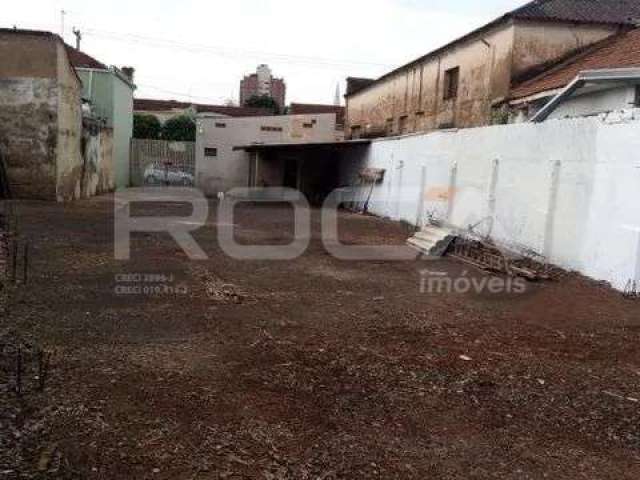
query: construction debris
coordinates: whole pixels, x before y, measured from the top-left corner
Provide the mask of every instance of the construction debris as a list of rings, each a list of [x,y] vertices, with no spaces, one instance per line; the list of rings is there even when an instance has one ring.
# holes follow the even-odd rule
[[[626,285],[623,294],[625,298],[634,299],[640,299],[640,282],[633,280],[629,280]]]
[[[433,225],[429,225],[424,227],[411,238],[408,241],[408,245],[431,257],[441,257],[445,254],[456,237],[456,234],[450,229]]]
[[[453,242],[447,256],[451,257],[482,270],[492,273],[499,273],[526,278],[530,281],[549,280],[552,276],[551,268],[542,257],[532,252],[520,254],[501,248],[490,242],[470,238],[458,237]]]

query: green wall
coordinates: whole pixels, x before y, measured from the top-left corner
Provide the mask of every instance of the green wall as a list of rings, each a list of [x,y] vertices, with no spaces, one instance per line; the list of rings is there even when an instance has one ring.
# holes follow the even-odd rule
[[[83,98],[90,100],[93,104],[95,113],[106,121],[106,126],[113,129],[115,178],[116,188],[127,188],[130,184],[129,174],[130,154],[130,144],[133,127],[133,92],[134,88],[114,71],[78,69],[78,73],[83,83]]]

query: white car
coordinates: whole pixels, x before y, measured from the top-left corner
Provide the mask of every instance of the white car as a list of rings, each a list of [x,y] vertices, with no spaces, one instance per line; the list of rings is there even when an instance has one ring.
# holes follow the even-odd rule
[[[144,176],[144,185],[188,186],[194,186],[194,176],[175,167],[169,166],[150,165],[145,171]]]

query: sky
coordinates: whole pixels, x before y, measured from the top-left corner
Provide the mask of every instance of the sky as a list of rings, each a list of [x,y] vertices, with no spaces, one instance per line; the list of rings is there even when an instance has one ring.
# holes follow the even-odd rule
[[[525,0],[326,0],[319,1],[299,0],[109,0],[100,2],[81,0],[21,0],[3,5],[0,27],[14,27],[64,32],[65,41],[75,46],[74,27],[82,32],[82,50],[108,65],[133,66],[136,70],[137,98],[173,99],[201,103],[220,104],[238,100],[240,79],[264,62],[270,66],[275,76],[284,78],[287,85],[287,102],[314,103],[333,103],[337,84],[344,94],[346,76],[375,78],[448,42],[522,4]]]

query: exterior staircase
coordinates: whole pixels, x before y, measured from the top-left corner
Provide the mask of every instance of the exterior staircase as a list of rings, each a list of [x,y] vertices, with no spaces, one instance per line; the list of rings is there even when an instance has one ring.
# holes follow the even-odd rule
[[[408,245],[429,256],[436,257],[442,257],[446,252],[448,248],[456,237],[455,233],[451,229],[429,225],[424,227],[411,238],[408,241]]]

